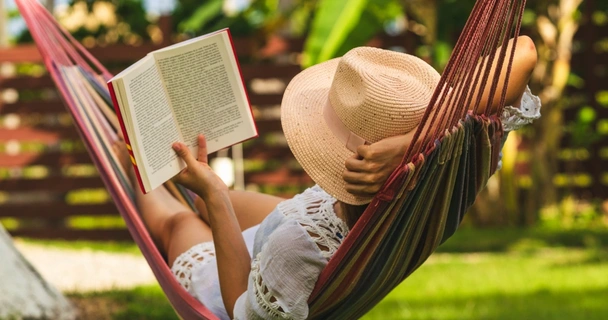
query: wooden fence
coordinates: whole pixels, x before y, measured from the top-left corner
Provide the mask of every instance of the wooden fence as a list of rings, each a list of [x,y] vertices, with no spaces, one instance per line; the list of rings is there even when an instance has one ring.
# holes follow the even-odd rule
[[[107,194],[95,169],[48,74],[40,66],[41,58],[33,44],[0,50],[0,60],[5,68],[18,68],[32,73],[41,72],[36,76],[20,76],[18,72],[8,72],[16,75],[0,77],[0,89],[5,103],[0,102],[0,215],[11,235],[42,238],[85,239],[95,240],[108,239],[121,240],[131,238],[116,216],[117,211]],[[281,131],[279,107],[286,84],[301,70],[296,60],[302,50],[303,40],[270,38],[263,47],[248,39],[235,39],[235,47],[242,64],[242,72],[249,94],[260,137],[244,144],[245,172],[245,186],[274,194],[292,195],[313,183],[301,169],[289,151]],[[113,66],[114,73],[159,47],[152,45],[133,47],[115,45],[101,48],[92,48],[91,52],[106,66]],[[406,36],[376,38],[371,44],[381,47],[415,47],[415,39]]]
[[[116,217],[117,211],[109,198],[49,77],[41,66],[41,59],[35,47],[31,45],[0,50],[0,217],[13,235],[41,238],[86,239],[131,239]],[[248,187],[275,194],[291,195],[312,183],[293,159],[282,134],[279,119],[279,106],[285,86],[300,70],[296,60],[302,49],[302,40],[275,38],[267,40],[262,46],[250,39],[235,39],[236,49],[242,63],[242,69],[261,138],[244,143],[245,181]],[[608,116],[608,51],[605,43],[608,29],[597,24],[586,23],[575,37],[577,49],[573,56],[573,71],[583,79],[583,87],[570,86],[568,96],[575,106],[565,111],[565,122],[570,125],[578,116],[581,106],[589,106],[596,116],[590,125],[593,138],[578,138],[571,132],[565,132],[560,157],[560,172],[555,180],[563,195],[574,194],[584,198],[608,199]],[[160,46],[146,44],[138,47],[118,45],[91,49],[92,54],[116,72]],[[369,44],[380,47],[401,47],[410,52],[418,45],[416,36],[378,37]],[[527,162],[534,159],[519,159],[519,172],[525,175],[528,170]],[[599,0],[589,0],[585,12],[588,22],[594,10],[593,2]],[[23,76],[23,71],[33,75]]]

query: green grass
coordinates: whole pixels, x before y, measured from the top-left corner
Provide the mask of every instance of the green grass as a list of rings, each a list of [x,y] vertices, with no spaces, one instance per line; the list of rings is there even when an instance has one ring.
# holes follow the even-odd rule
[[[68,296],[81,311],[79,317],[82,319],[92,319],[109,318],[119,320],[131,320],[135,319],[150,320],[177,320],[178,318],[161,289],[158,285],[139,287],[128,291],[120,290],[116,290],[101,292],[97,292],[82,294],[68,294]]]
[[[365,319],[552,319],[608,319],[608,256],[604,250],[588,249],[544,248],[532,253],[527,251],[506,253],[436,254],[363,318]]]
[[[532,229],[463,229],[445,243],[424,265],[380,302],[364,319],[436,319],[440,320],[463,319],[608,319],[608,229],[586,230],[561,230],[536,228]],[[68,294],[81,310],[88,310],[82,319],[98,319],[101,313],[112,319],[178,319],[159,287],[154,285],[126,291],[117,290],[83,294]],[[122,242],[52,241],[23,240],[55,247],[139,254],[139,249],[132,243]]]
[[[443,320],[464,319],[608,319],[608,252],[600,247],[587,249],[522,245],[505,252],[465,253],[436,253],[418,270],[377,305],[364,319],[439,319]],[[101,299],[116,306],[111,317],[115,319],[177,319],[158,285],[126,291],[113,291],[71,296],[74,298],[95,303]]]
[[[561,247],[580,248],[590,248],[608,245],[608,228],[586,229],[567,229],[533,228],[526,229],[520,228],[484,229],[461,228],[454,235],[438,248],[437,252],[457,253],[478,252],[504,252],[509,251],[516,247],[526,244],[535,244],[538,246]]]

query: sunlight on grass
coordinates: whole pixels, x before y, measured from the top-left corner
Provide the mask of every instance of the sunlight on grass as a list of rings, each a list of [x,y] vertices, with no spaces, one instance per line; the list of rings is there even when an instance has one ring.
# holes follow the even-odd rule
[[[392,292],[363,319],[606,319],[608,315],[608,306],[605,302],[608,297],[608,260],[604,254],[592,250],[553,248],[544,248],[531,255],[528,251],[511,253],[436,254],[409,278]]]

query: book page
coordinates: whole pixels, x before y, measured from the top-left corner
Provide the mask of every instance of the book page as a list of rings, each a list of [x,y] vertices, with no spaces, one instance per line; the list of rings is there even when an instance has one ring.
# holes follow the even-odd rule
[[[130,122],[134,137],[130,137],[131,143],[138,166],[144,167],[151,190],[165,182],[179,172],[185,165],[178,158],[171,146],[174,142],[182,140],[157,70],[154,60],[150,58],[143,62],[136,72],[127,73],[123,76],[122,80],[129,107],[125,110],[130,121],[124,123]]]
[[[195,152],[197,145],[197,135],[202,133],[206,136],[208,147],[210,153],[252,137],[256,135],[255,127],[236,61],[227,32],[221,32],[208,37],[203,37],[198,41],[191,41],[186,44],[154,53],[169,98],[185,143]]]

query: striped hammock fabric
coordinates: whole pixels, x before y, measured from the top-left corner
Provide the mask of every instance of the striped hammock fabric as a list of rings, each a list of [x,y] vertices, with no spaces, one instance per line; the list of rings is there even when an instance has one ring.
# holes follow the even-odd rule
[[[514,51],[507,52],[507,41],[519,33],[525,0],[478,0],[448,64],[422,122],[413,140],[424,142],[410,145],[402,162],[364,213],[322,273],[309,300],[311,319],[353,319],[362,316],[423,263],[438,246],[455,232],[465,213],[496,168],[503,130],[496,116],[480,113],[480,97],[474,96],[473,91],[490,86],[490,101],[498,94],[503,106],[506,95],[506,85],[498,93],[499,76],[491,76],[490,68],[494,63],[501,71],[504,64],[510,72]],[[184,319],[217,319],[213,314],[179,285],[148,233],[134,203],[132,189],[110,146],[120,128],[105,84],[112,76],[83,46],[70,36],[36,0],[15,0],[42,55],[47,68],[62,96],[105,184],[132,235],[178,315]],[[191,201],[186,191],[168,183],[174,195],[184,202]],[[434,131],[422,128],[441,128]],[[497,48],[502,48],[497,56]]]

